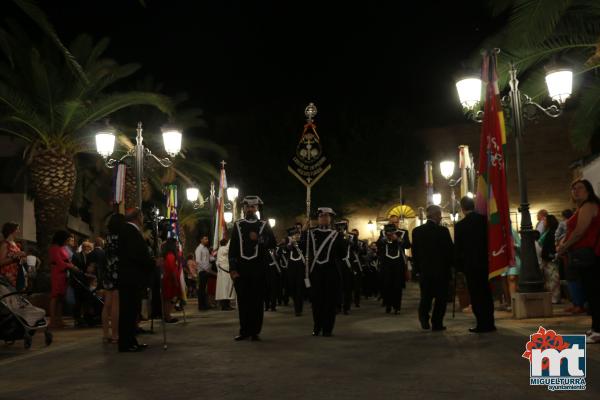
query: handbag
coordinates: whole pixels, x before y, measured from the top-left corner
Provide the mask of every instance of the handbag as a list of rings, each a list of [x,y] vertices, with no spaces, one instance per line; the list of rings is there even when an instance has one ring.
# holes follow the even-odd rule
[[[597,257],[593,248],[587,247],[572,250],[568,252],[568,263],[569,267],[579,270],[585,270],[595,265],[597,261]]]

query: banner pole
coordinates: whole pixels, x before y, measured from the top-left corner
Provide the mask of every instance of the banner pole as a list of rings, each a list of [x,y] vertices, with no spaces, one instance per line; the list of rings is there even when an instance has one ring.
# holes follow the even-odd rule
[[[311,197],[311,186],[307,184],[306,189],[306,242],[305,265],[305,278],[307,283],[309,279],[309,253],[308,255],[309,249],[309,232],[311,227],[310,224]]]

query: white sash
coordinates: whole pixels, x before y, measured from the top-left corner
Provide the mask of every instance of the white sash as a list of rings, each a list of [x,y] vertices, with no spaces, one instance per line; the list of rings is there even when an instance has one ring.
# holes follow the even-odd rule
[[[248,221],[250,220],[244,220],[236,222],[237,230],[239,235],[240,251],[240,257],[246,260],[248,260],[255,259],[258,255],[258,242],[255,246],[255,250],[253,255],[249,256],[245,256],[243,250],[243,238],[240,225],[240,222],[245,221],[250,223],[254,223],[258,221],[259,220]],[[259,236],[261,235],[264,228],[266,224],[264,221],[260,221],[262,224],[259,230]]]
[[[311,274],[316,264],[323,264],[329,261],[329,258],[333,244],[338,233],[337,231],[332,231],[325,239],[321,244],[320,248],[316,251],[310,270]],[[321,253],[327,244],[329,240],[328,257],[323,261],[319,262],[318,259]],[[316,243],[314,233],[310,231],[311,238],[313,246],[313,249],[316,249]]]

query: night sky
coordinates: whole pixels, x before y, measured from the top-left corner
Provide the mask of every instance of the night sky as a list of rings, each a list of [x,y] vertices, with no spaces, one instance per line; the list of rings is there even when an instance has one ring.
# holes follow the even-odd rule
[[[54,0],[40,2],[66,43],[78,33],[87,32],[97,38],[108,36],[113,39],[109,53],[120,62],[138,61],[144,66],[140,74],[152,74],[172,92],[186,90],[197,104],[214,113],[243,110],[254,104],[276,104],[315,101],[324,111],[337,103],[352,102],[376,108],[400,105],[433,114],[442,121],[457,110],[452,75],[460,70],[461,62],[477,49],[481,39],[492,29],[483,1],[400,2],[252,1],[230,1],[146,0],[146,8],[136,0],[101,1]]]
[[[317,119],[325,151],[335,166],[314,194],[330,205],[339,206],[343,201],[325,194],[332,186],[348,193],[348,199],[355,200],[375,186],[397,192],[397,184],[411,184],[420,172],[425,155],[420,155],[418,147],[395,150],[394,146],[415,143],[409,133],[429,125],[443,125],[464,121],[454,86],[454,78],[468,58],[479,51],[480,42],[497,29],[501,21],[491,21],[485,0],[428,2],[388,1],[383,2],[271,1],[231,1],[145,0],[145,7],[136,0],[54,0],[39,2],[65,43],[69,43],[78,33],[89,33],[97,40],[106,35],[112,39],[107,54],[121,63],[138,62],[144,67],[129,82],[151,75],[163,84],[166,95],[185,91],[190,97],[188,105],[203,107],[208,125],[200,134],[224,146],[229,153],[229,173],[245,194],[260,194],[272,203],[288,204],[293,197],[296,212],[303,208],[302,187],[286,170],[287,161],[293,153],[304,122],[303,108],[312,100],[320,110]],[[399,172],[385,180],[382,171],[390,166]],[[357,133],[364,132],[359,149],[353,148]],[[366,171],[364,176],[350,176],[353,171]]]

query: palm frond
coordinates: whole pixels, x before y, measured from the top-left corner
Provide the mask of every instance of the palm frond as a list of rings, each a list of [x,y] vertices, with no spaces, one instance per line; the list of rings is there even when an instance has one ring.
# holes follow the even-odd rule
[[[571,140],[574,147],[578,149],[584,149],[589,143],[593,135],[596,134],[600,126],[600,79],[595,79],[583,90],[579,100],[579,106],[576,111],[571,134]]]
[[[127,92],[127,93],[107,95],[100,98],[94,103],[89,106],[82,114],[69,125],[69,131],[78,131],[90,124],[104,118],[121,109],[136,105],[148,105],[153,106],[165,113],[171,113],[173,108],[172,103],[168,97],[156,93],[138,92]]]
[[[535,44],[545,41],[553,32],[555,28],[567,10],[571,5],[574,0],[554,0],[550,1],[544,0],[517,0],[512,8],[508,28],[514,36],[514,38],[523,42]]]
[[[43,12],[33,0],[12,0],[28,17],[32,19],[43,32],[50,37],[55,46],[61,51],[69,67],[78,78],[87,84],[88,82],[87,78],[80,64],[65,46],[60,39],[54,28]]]

